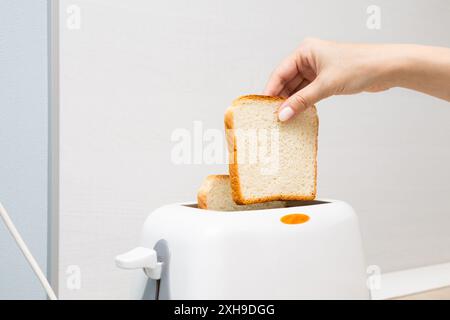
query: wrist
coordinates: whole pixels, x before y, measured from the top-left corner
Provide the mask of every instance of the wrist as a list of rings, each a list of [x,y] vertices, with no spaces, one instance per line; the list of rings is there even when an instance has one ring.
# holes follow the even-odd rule
[[[412,54],[415,50],[414,45],[394,44],[396,45],[387,45],[383,46],[382,50],[385,54],[380,54],[380,68],[382,69],[381,76],[382,80],[381,80],[386,88],[401,87],[408,87],[408,83],[411,79],[411,74],[414,68],[414,55]]]
[[[424,80],[424,76],[425,78],[435,66],[433,66],[433,59],[429,60],[432,56],[430,53],[430,48],[413,44],[398,44],[396,45],[392,45],[391,52],[391,57],[387,74],[390,79],[390,84],[394,87],[402,87],[416,90],[420,89],[421,84]]]

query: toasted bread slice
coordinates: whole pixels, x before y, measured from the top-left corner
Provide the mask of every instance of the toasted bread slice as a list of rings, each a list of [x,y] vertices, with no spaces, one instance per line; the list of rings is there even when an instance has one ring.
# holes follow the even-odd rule
[[[316,198],[318,119],[316,107],[311,107],[287,122],[280,122],[277,117],[276,111],[285,99],[277,97],[250,95],[241,97],[234,101],[225,113],[225,124],[230,161],[229,168],[233,200],[240,205],[282,200],[312,200]]]

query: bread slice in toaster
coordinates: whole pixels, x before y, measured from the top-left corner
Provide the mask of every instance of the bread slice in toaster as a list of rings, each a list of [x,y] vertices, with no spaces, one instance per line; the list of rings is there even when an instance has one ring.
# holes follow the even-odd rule
[[[255,210],[277,208],[284,207],[285,203],[281,201],[268,202],[264,203],[248,205],[237,205],[233,200],[231,194],[230,179],[228,175],[209,175],[204,181],[198,192],[197,199],[198,197],[198,207],[202,209],[221,211],[234,211]]]
[[[235,202],[240,205],[282,200],[313,200],[316,196],[318,120],[317,111],[314,106],[309,108],[302,113],[286,122],[279,122],[276,111],[284,100],[284,98],[253,95],[241,97],[234,101],[225,114],[225,123],[229,155],[229,171],[231,180],[232,196]]]

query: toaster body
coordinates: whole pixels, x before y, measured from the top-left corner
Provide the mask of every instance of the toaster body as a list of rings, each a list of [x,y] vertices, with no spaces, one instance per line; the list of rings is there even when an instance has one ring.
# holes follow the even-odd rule
[[[139,250],[118,257],[119,265],[126,268],[144,268],[145,272],[137,273],[132,289],[132,296],[137,299],[369,299],[369,293],[366,283],[366,270],[358,220],[354,210],[345,202],[333,200],[319,200],[308,202],[290,202],[288,207],[260,210],[225,212],[198,209],[195,204],[178,204],[163,206],[149,215],[144,224]]]

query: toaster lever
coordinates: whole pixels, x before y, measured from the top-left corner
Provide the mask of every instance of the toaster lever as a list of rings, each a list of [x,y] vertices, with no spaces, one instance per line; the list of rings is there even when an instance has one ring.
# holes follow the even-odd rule
[[[142,247],[138,247],[123,254],[116,256],[115,261],[117,266],[123,269],[144,269],[145,274],[152,279],[160,279],[162,267],[162,263],[157,261],[157,254],[155,250]]]

